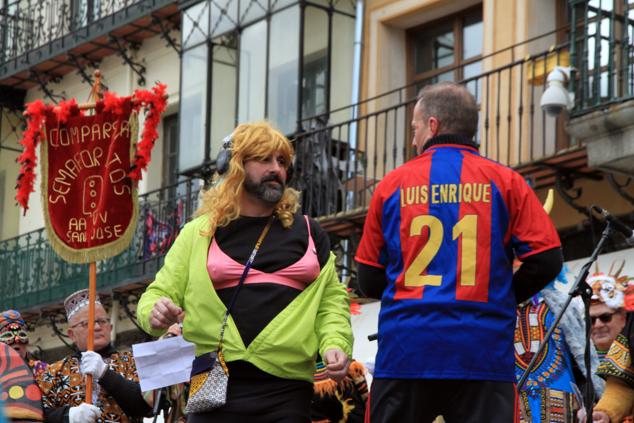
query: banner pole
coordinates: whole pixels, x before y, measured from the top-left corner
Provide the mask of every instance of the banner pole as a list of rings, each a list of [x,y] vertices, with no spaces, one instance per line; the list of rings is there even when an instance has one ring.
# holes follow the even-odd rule
[[[94,329],[95,311],[96,289],[96,262],[89,262],[89,305],[88,328],[87,350],[94,351]],[[91,374],[86,375],[86,389],[85,402],[92,405],[92,391],[93,379]]]
[[[95,313],[96,291],[96,261],[89,262],[89,305],[88,328],[87,350],[94,351],[94,329]],[[95,81],[93,85],[89,97],[94,103],[85,108],[94,108],[101,95],[101,73],[98,69],[94,71]],[[86,375],[86,403],[92,404],[92,393],[93,379],[92,375]]]

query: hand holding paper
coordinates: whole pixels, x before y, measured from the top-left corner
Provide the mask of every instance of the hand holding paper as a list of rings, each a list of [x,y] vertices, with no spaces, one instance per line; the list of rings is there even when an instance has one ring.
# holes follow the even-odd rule
[[[135,360],[140,383],[141,391],[145,392],[151,390],[173,385],[189,381],[190,377],[195,348],[193,344],[187,341],[181,336],[161,340],[138,344],[132,346],[133,353]]]

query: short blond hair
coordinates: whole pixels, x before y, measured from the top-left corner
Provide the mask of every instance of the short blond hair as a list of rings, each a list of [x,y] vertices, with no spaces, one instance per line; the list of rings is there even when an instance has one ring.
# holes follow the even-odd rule
[[[258,159],[265,159],[275,152],[279,152],[290,166],[294,153],[293,148],[289,140],[269,123],[265,121],[241,124],[232,133],[231,157],[228,170],[223,176],[215,175],[212,187],[203,193],[201,205],[196,212],[196,216],[207,215],[209,222],[208,230],[201,232],[205,236],[213,236],[217,228],[225,226],[240,216],[240,206],[239,201],[243,193],[245,176],[244,164],[247,160]],[[299,206],[299,193],[294,189],[286,187],[282,196],[275,209],[275,213],[286,229],[293,224],[293,217]]]

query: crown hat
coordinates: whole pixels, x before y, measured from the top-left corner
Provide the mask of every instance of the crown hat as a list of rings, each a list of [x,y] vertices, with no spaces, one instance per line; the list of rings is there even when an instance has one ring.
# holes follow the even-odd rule
[[[81,309],[89,304],[89,293],[88,289],[84,289],[77,291],[67,297],[64,301],[64,305],[67,317],[67,321],[68,320]],[[96,296],[95,300],[95,304],[102,304],[98,296]]]

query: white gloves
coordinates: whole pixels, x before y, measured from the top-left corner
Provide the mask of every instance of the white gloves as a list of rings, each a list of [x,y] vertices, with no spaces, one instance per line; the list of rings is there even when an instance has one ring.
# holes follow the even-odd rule
[[[107,364],[103,360],[101,356],[97,353],[92,351],[87,351],[82,353],[80,368],[81,375],[91,374],[94,378],[99,379],[103,376],[108,368]]]
[[[78,406],[72,407],[69,410],[69,423],[95,423],[100,415],[101,413],[100,409],[92,404],[82,403]]]

